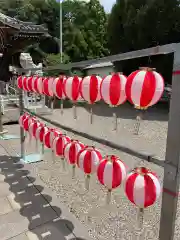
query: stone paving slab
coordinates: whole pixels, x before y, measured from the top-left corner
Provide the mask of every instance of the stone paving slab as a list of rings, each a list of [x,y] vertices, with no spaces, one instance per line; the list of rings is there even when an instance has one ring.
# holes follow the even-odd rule
[[[12,238],[9,239],[11,240],[30,240],[24,232],[23,234],[21,234]],[[33,239],[32,238],[32,240],[33,240]]]
[[[8,184],[4,182],[0,182],[0,198],[3,197],[5,197],[11,194],[11,191],[9,189],[9,184]]]
[[[52,207],[56,212],[59,215],[60,219],[64,220],[68,219],[71,221],[66,221],[66,224],[70,230],[71,228],[74,234],[77,238],[77,240],[90,240],[90,238],[87,232],[87,231],[82,225],[76,218],[69,210],[67,207],[60,202],[56,195],[56,193],[49,188],[45,186],[41,179],[38,177],[37,176],[32,165],[25,165],[25,167],[24,168],[30,172],[31,177],[35,177],[36,175],[35,184],[36,185],[38,189],[38,187],[43,185],[44,187],[43,191],[42,192],[45,198],[50,195],[51,197],[52,195],[51,205]]]
[[[10,203],[6,197],[2,197],[4,198],[0,198],[0,216],[8,213],[12,211],[12,207],[11,207]]]
[[[28,217],[23,216],[18,212],[20,211],[13,211],[5,215],[0,216],[0,239],[2,240],[6,240],[13,237],[18,235],[28,230],[29,222],[27,218]]]
[[[3,185],[2,197],[7,197],[12,208],[11,211],[4,215],[0,216],[0,240],[14,239],[15,240],[37,240],[41,239],[58,240],[70,240],[74,239],[81,240],[88,240],[90,239],[84,228],[79,222],[62,204],[58,202],[56,195],[44,188],[44,184],[39,180],[38,180],[36,175],[32,175],[31,167],[34,165],[26,165],[27,168],[18,163],[19,157],[9,157],[8,154],[14,155],[15,153],[11,148],[11,146],[16,147],[17,142],[15,140],[5,141],[0,141],[0,145],[7,149],[7,153],[3,153],[3,157],[0,153],[0,190]],[[16,142],[16,145],[11,144]]]

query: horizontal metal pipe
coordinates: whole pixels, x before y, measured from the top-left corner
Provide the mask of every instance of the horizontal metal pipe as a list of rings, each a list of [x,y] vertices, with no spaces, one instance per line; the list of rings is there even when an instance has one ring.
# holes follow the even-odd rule
[[[137,157],[141,159],[155,164],[161,167],[164,167],[164,161],[156,158],[152,155],[144,154],[134,150],[117,144],[107,140],[94,136],[91,135],[87,133],[75,130],[75,129],[65,126],[59,123],[46,118],[38,114],[33,112],[26,108],[24,110],[35,116],[44,121],[57,127],[65,130],[66,131],[71,132],[78,135],[91,140],[99,143],[114,149],[119,150],[133,156]]]

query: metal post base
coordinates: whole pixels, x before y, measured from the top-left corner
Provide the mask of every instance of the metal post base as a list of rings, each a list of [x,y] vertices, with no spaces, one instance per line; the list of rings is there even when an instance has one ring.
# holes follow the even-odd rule
[[[6,130],[2,130],[4,131],[0,132],[0,139],[3,140],[17,139],[20,139],[20,136],[17,135],[7,134],[9,132]]]
[[[30,155],[26,155],[23,160],[21,157],[20,162],[27,164],[34,163],[42,161],[42,155],[40,154],[28,154]]]

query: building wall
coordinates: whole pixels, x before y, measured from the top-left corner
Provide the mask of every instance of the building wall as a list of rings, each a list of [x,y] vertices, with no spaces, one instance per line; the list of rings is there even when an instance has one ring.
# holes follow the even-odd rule
[[[107,67],[103,67],[95,68],[87,69],[86,71],[86,75],[94,75],[92,74],[98,75],[102,77],[104,77],[108,75],[112,72],[114,71],[113,68],[113,66],[109,66]]]

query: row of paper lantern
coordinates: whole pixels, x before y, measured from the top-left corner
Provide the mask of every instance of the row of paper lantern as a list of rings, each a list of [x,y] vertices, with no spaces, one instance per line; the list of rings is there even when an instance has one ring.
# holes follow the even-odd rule
[[[89,189],[89,181],[92,174],[96,174],[98,179],[100,183],[106,187],[108,193],[107,196],[110,195],[112,190],[120,186],[125,181],[125,192],[128,199],[134,204],[140,208],[145,208],[155,203],[160,194],[161,190],[160,184],[157,175],[144,167],[138,167],[133,170],[129,173],[127,173],[127,169],[124,163],[120,159],[119,157],[112,155],[103,157],[99,150],[94,147],[86,146],[82,143],[77,140],[73,140],[69,137],[62,133],[57,129],[51,128],[47,126],[36,118],[26,113],[20,117],[19,122],[20,126],[27,132],[29,133],[30,138],[40,142],[46,147],[51,149],[55,155],[60,157],[63,161],[67,161],[72,167],[74,177],[76,166],[80,168],[84,173],[86,177],[86,188]],[[107,200],[108,203],[111,200]]]
[[[158,73],[152,69],[144,68],[144,69],[136,71],[132,73],[127,77],[121,73],[115,73],[107,76],[102,79],[101,77],[93,75],[84,77],[83,79],[77,76],[70,77],[66,77],[62,76],[57,78],[49,77],[44,77],[32,76],[28,77],[24,76],[18,76],[18,87],[26,91],[31,91],[39,94],[43,94],[51,97],[55,96],[60,99],[64,99],[66,97],[73,101],[75,103],[81,97],[90,104],[93,104],[101,99],[105,101],[108,105],[113,106],[117,106],[123,104],[127,100],[135,106],[136,108],[145,109],[157,103],[160,99],[164,91],[164,80],[162,76]]]

